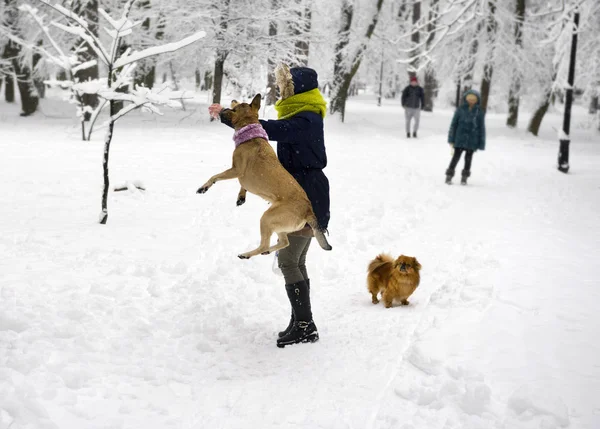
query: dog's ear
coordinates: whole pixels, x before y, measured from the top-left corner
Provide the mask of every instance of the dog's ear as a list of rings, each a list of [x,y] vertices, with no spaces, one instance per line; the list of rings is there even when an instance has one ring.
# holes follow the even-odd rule
[[[252,109],[258,111],[260,110],[261,102],[261,96],[259,92],[253,99],[251,103],[251,105]]]
[[[230,108],[232,109],[236,107],[239,103],[237,100],[233,100],[232,99]]]
[[[412,258],[413,262],[413,266],[418,270],[421,270],[422,266],[421,265],[415,257]]]

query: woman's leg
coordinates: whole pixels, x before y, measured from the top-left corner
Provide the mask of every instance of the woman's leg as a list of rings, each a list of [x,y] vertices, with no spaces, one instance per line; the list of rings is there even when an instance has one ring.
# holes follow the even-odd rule
[[[465,159],[464,168],[462,174],[464,176],[469,177],[470,175],[472,160],[474,152],[473,150],[467,150],[465,155]]]
[[[465,150],[461,148],[456,148],[455,147],[453,156],[451,160],[448,168],[445,174],[451,178],[453,177],[455,173],[455,169],[461,157],[462,153]]]
[[[278,257],[278,264],[284,276],[286,284],[293,284],[308,279],[305,265],[306,255],[311,239],[310,237],[305,237],[288,235],[289,242],[289,246],[283,249],[279,250]]]
[[[277,341],[277,347],[284,347],[287,345],[306,342],[313,342],[318,341],[319,337],[316,326],[312,319],[312,315],[310,299],[310,291],[308,281],[308,277],[305,264],[307,252],[311,241],[311,237],[292,236],[288,236],[290,242],[289,246],[279,251],[279,266],[283,272],[286,283],[285,287],[288,298],[292,307],[292,312],[289,325],[285,330],[279,333],[279,338]]]
[[[307,272],[306,263],[306,257],[312,240],[309,236],[300,255],[299,262],[299,269],[301,272],[306,282],[309,283],[309,277]]]

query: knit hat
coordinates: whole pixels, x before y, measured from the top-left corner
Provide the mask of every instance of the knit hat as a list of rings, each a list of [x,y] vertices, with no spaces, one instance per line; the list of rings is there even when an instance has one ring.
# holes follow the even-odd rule
[[[295,67],[290,69],[291,74],[294,87],[294,94],[298,94],[302,93],[318,88],[318,79],[317,72],[311,68],[305,67]]]
[[[418,80],[416,76],[411,76],[410,78],[410,82],[418,82]]]

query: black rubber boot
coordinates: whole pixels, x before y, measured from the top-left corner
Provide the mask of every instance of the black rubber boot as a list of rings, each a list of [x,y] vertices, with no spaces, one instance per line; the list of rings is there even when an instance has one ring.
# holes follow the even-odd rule
[[[415,130],[413,133],[413,138],[417,138],[417,133]]]
[[[411,137],[410,133],[411,132],[407,133],[407,138],[410,138]]]
[[[292,307],[294,320],[291,328],[288,333],[277,340],[277,347],[283,348],[287,345],[302,343],[310,343],[318,341],[319,337],[317,328],[312,319],[312,314],[309,293],[309,288],[307,282],[302,281],[292,284],[286,285],[286,291]]]
[[[278,333],[278,337],[280,338],[288,334],[292,328],[295,319],[294,318],[294,314],[293,309],[292,309],[290,321],[286,329],[285,330]],[[309,292],[310,294],[310,280],[309,278],[306,282],[308,287]]]
[[[470,171],[466,171],[464,170],[462,171],[461,180],[461,185],[467,185],[467,180],[470,175]]]
[[[449,185],[453,184],[452,183],[452,179],[455,173],[455,171],[450,169],[447,169],[446,172],[446,179],[445,183]]]

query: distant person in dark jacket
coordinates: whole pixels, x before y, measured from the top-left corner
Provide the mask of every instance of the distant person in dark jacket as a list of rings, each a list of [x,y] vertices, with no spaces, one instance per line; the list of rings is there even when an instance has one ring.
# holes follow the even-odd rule
[[[419,126],[420,118],[420,112],[424,105],[424,89],[418,84],[418,80],[416,76],[412,76],[410,79],[410,84],[402,91],[401,103],[405,110],[405,122],[407,138],[411,138],[411,119],[414,119],[414,124],[412,136],[416,139]]]
[[[304,67],[289,68],[285,65],[279,65],[275,71],[277,84],[281,99],[276,102],[275,107],[278,114],[278,120],[259,120],[271,140],[277,140],[277,155],[284,168],[295,178],[305,191],[311,203],[321,229],[327,229],[330,217],[329,182],[323,171],[327,164],[327,159],[324,141],[323,119],[326,112],[326,103],[318,88],[317,73],[312,69]],[[285,278],[287,294],[292,307],[292,314],[288,327],[280,333],[277,342],[278,347],[297,343],[314,342],[319,339],[317,328],[312,317],[310,298],[310,281],[306,266],[306,258],[312,237],[312,229],[308,226],[302,230],[288,235],[290,245],[278,252],[278,264]],[[220,117],[222,122],[230,126],[219,114],[223,108],[219,105],[213,105],[208,108],[213,117]]]
[[[478,150],[485,150],[486,142],[485,115],[480,105],[480,94],[475,90],[470,90],[465,92],[463,99],[463,104],[457,108],[451,123],[448,138],[448,143],[455,149],[449,166],[446,172],[446,183],[451,185],[455,170],[463,152],[465,152],[465,157],[464,168],[462,172],[461,182],[462,186],[467,184],[467,180],[471,173],[471,165],[474,152]]]

